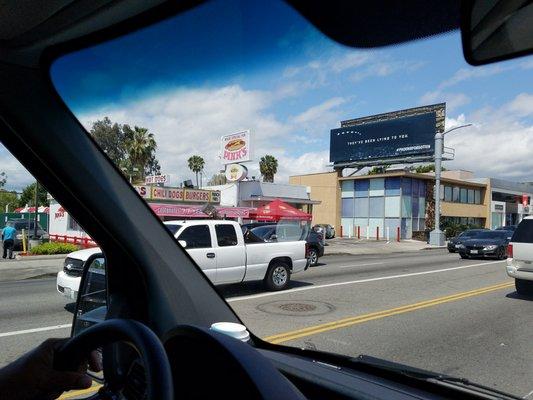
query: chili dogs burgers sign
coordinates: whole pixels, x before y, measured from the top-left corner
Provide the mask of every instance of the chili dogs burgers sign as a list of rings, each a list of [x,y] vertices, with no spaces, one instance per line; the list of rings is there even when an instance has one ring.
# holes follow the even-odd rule
[[[250,146],[251,142],[250,137],[250,131],[247,130],[228,135],[222,136],[221,141],[221,158],[223,164],[230,164],[251,161],[251,151]]]

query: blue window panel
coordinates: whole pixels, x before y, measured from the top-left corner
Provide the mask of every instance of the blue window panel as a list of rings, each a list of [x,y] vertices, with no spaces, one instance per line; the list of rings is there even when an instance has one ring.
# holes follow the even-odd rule
[[[344,217],[353,217],[354,215],[354,199],[352,198],[343,198],[342,201],[342,212],[341,216]]]
[[[387,227],[389,231],[389,239],[392,240],[396,240],[397,234],[397,228],[400,227],[400,219],[398,218],[386,218],[385,221],[385,238],[387,234]]]
[[[355,197],[368,197],[369,187],[369,180],[365,179],[366,180],[356,180],[355,183]]]
[[[419,197],[412,197],[412,216],[414,217],[418,217],[419,211]]]
[[[392,177],[394,178],[386,178],[385,181],[385,195],[388,196],[399,196],[400,194],[401,178],[397,177]]]
[[[369,212],[369,201],[368,197],[363,197],[365,198],[357,198],[355,199],[354,212],[354,216],[360,218],[368,218]]]
[[[373,238],[377,237],[378,233],[378,229],[376,228],[379,228],[379,238],[383,238],[385,233],[384,230],[384,219],[382,218],[370,218],[369,221],[369,236]]]
[[[400,216],[400,196],[391,196],[389,197],[385,197],[385,217],[392,217],[399,218]]]
[[[410,178],[404,178],[406,177],[402,178],[402,196],[410,196],[412,192],[412,179]]]
[[[421,180],[420,182],[419,180],[419,196],[425,198],[426,196],[426,182]]]
[[[409,196],[402,196],[401,199],[401,214],[402,218],[411,217],[412,213],[412,204],[411,206],[412,198]]]
[[[404,239],[411,239],[412,237],[412,222],[411,218],[402,218],[401,225],[401,238]]]
[[[341,218],[342,234],[343,237],[353,237],[353,219],[351,218]]]
[[[369,217],[379,217],[383,218],[384,216],[384,197],[371,197],[369,200]]]
[[[353,197],[354,195],[354,181],[350,180],[346,181],[341,181],[341,197],[344,198]]]
[[[418,197],[419,195],[419,182],[417,179],[413,179],[412,182],[412,197]]]
[[[426,202],[424,197],[420,197],[419,200],[419,207],[418,216],[421,218],[425,218],[426,208]]]
[[[384,181],[386,181],[382,178],[377,178],[375,179],[370,179],[370,187],[369,194],[372,198],[372,196],[378,197],[381,196],[384,196],[385,192]]]

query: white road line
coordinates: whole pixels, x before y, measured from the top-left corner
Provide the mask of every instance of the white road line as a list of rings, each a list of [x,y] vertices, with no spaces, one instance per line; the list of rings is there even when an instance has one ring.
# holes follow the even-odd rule
[[[365,263],[359,264],[347,265],[337,267],[339,268],[344,268],[359,267],[363,266],[378,265],[382,265],[386,263],[382,262],[376,262],[374,263]]]
[[[55,330],[70,328],[72,324],[64,324],[60,325],[56,325],[30,329],[15,331],[0,333],[0,338],[4,337],[13,336],[32,333]]]
[[[243,296],[226,299],[229,303],[234,302],[258,298],[283,295],[296,292],[319,289],[340,286],[363,283],[385,280],[396,279],[431,274],[440,273],[464,269],[505,262],[506,261],[494,261],[492,262],[488,262],[468,265],[420,272],[386,276],[349,281],[318,285],[314,285],[291,289],[283,291],[263,293],[254,295]]]

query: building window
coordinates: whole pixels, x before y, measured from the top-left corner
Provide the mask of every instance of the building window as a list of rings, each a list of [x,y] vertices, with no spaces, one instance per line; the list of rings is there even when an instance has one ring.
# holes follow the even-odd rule
[[[354,218],[353,221],[354,228],[355,230],[357,226],[358,227],[360,228],[360,233],[361,237],[365,237],[366,235],[366,231],[368,224],[368,218]]]
[[[481,190],[477,189],[479,190],[475,190],[474,194],[475,204],[481,204]]]
[[[410,178],[402,178],[402,196],[411,196],[412,190],[412,179]]]
[[[371,197],[369,200],[369,212],[368,216],[371,217],[379,217],[383,218],[384,216],[384,197]]]
[[[412,197],[402,196],[401,201],[401,216],[405,218],[406,217],[411,217],[412,213],[411,204]]]
[[[355,197],[368,197],[369,185],[369,180],[359,180],[355,181]]]
[[[460,188],[458,187],[453,187],[452,192],[452,202],[459,202],[460,200]]]
[[[460,188],[460,203],[467,203],[468,198],[467,197],[467,189],[465,188]]]
[[[388,196],[399,196],[400,194],[400,189],[401,181],[399,177],[396,177],[392,178],[386,178],[385,181],[385,195]]]
[[[444,189],[444,201],[449,202],[453,201],[452,200],[452,187],[450,186],[445,186]]]
[[[474,204],[475,200],[474,191],[473,189],[468,189],[468,203],[470,204]]]
[[[68,215],[67,224],[67,229],[70,230],[78,231],[82,231],[81,227],[80,226],[75,219]],[[30,229],[33,229],[33,222],[32,224]]]
[[[353,218],[341,218],[342,234],[343,237],[350,237],[354,236]]]
[[[440,200],[443,201],[444,201],[444,185],[440,185]]]
[[[391,197],[386,197],[385,200],[385,217],[392,217],[399,218],[400,214],[400,197],[398,196],[393,196]]]
[[[384,196],[385,192],[384,187],[384,181],[386,181],[382,178],[377,178],[379,179],[370,179],[370,185],[369,196],[371,197],[375,197]]]
[[[354,215],[354,199],[352,198],[343,198],[342,201],[342,217],[353,217]]]
[[[414,217],[418,217],[419,209],[419,197],[413,197],[412,200],[412,216]]]
[[[347,181],[342,181],[341,184],[341,197],[344,198],[353,197],[354,195],[354,182],[353,180],[349,180]]]
[[[369,207],[369,201],[368,197],[364,197],[366,198],[356,198],[354,203],[354,213],[355,217],[361,217],[365,218],[368,217]]]
[[[426,208],[425,206],[426,200],[424,197],[420,197],[419,200],[419,209],[418,216],[421,218],[425,218],[425,214]]]
[[[379,234],[380,238],[385,236],[384,227],[384,219],[382,218],[370,218],[369,221],[369,236],[372,237],[376,237],[378,233],[378,227],[379,229]]]
[[[420,181],[419,184],[419,196],[425,198],[426,196],[426,182],[424,181]]]

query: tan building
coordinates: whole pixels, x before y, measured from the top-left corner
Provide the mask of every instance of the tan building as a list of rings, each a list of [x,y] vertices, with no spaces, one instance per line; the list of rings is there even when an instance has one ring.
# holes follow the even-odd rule
[[[389,234],[391,238],[399,231],[402,238],[411,238],[415,232],[433,228],[434,212],[433,190],[434,186],[434,177],[433,173],[423,174],[401,171],[395,171],[377,175],[368,175],[341,177],[337,172],[317,173],[290,177],[290,183],[308,186],[310,190],[310,199],[322,202],[313,208],[313,223],[329,223],[345,236],[355,236],[358,232],[362,236],[374,237]],[[533,191],[533,185],[499,180],[491,178],[476,179],[470,171],[444,171],[441,180],[441,221],[445,224],[451,222],[489,228],[494,228],[498,226],[516,224],[525,215],[533,213],[533,207],[529,206]]]

